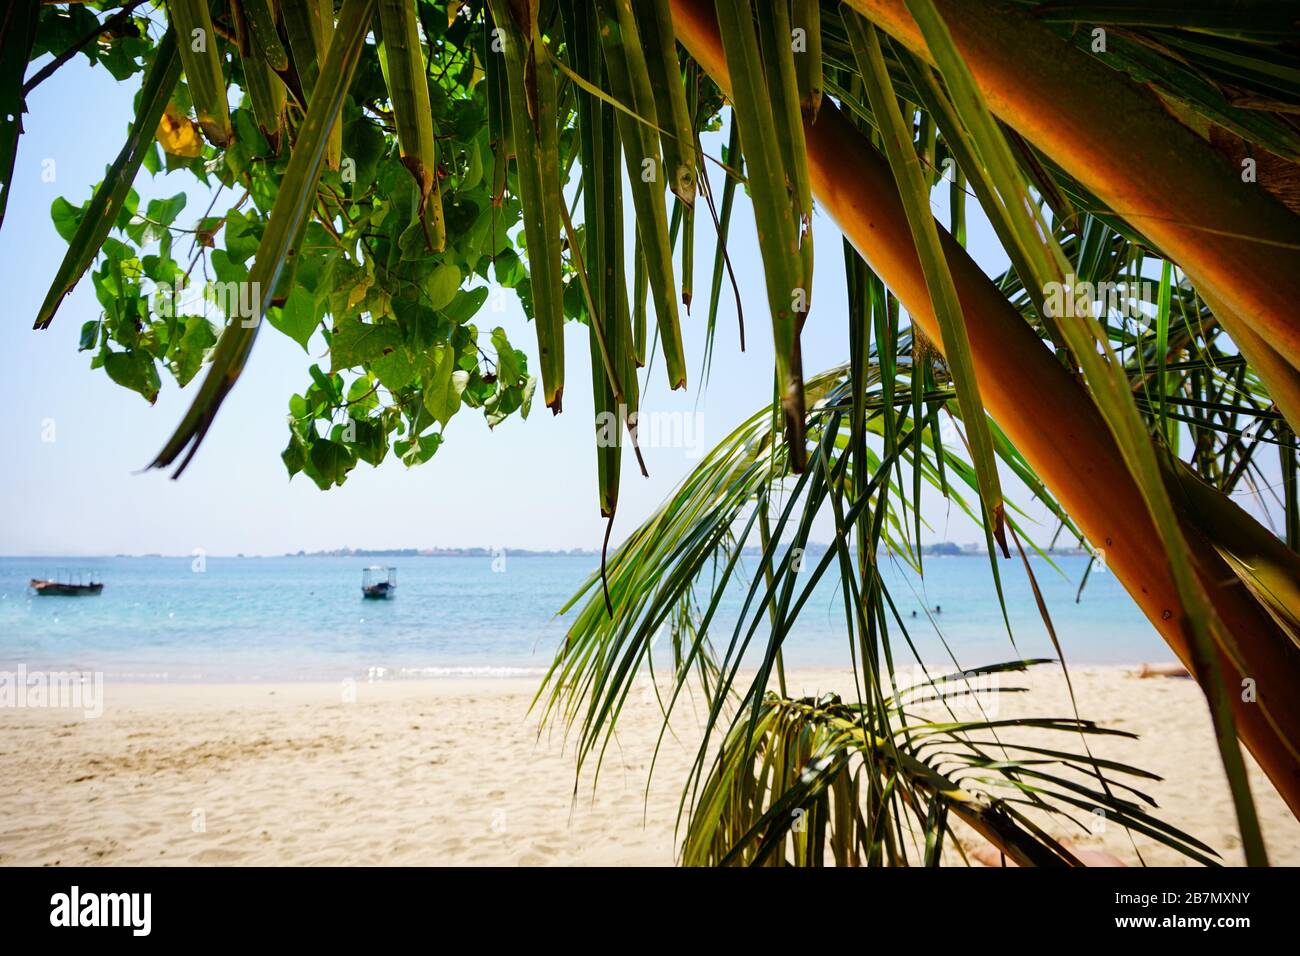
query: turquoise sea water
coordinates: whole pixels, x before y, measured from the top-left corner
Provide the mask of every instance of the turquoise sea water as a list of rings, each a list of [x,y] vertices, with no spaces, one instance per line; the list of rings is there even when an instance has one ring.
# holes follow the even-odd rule
[[[546,667],[569,622],[555,614],[596,564],[592,556],[507,556],[503,573],[494,571],[490,557],[411,557],[398,559],[398,596],[390,601],[362,601],[359,583],[366,559],[325,557],[207,558],[205,571],[195,573],[192,558],[0,558],[0,669],[94,670],[119,679],[204,681],[366,678],[373,668],[385,668],[384,677],[530,673]],[[927,557],[924,581],[894,569],[888,575],[890,591],[926,662],[947,660],[925,608],[943,607],[935,621],[963,667],[1023,656],[1052,656],[1051,646],[1019,560],[1000,562],[1017,649],[1011,648],[993,592],[987,559],[976,557]],[[1069,663],[1123,663],[1168,659],[1170,653],[1113,576],[1093,573],[1079,605],[1074,594],[1088,559],[1067,555],[1056,559],[1065,577],[1041,559],[1033,563]],[[801,615],[784,651],[789,666],[848,666],[842,598],[829,574]],[[99,597],[35,597],[27,590],[27,581],[63,569],[92,570],[106,585]],[[714,644],[726,644],[745,594],[739,586],[729,591],[713,634]],[[900,634],[894,654],[910,662]]]

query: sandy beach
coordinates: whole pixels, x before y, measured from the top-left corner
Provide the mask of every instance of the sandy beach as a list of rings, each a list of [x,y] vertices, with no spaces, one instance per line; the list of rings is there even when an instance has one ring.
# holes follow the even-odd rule
[[[284,864],[672,865],[680,786],[694,752],[694,716],[688,704],[674,719],[675,737],[666,737],[647,799],[645,782],[661,717],[650,693],[632,697],[593,791],[589,772],[575,787],[574,761],[559,732],[541,734],[528,712],[537,678],[447,679],[356,683],[354,694],[338,683],[262,685],[107,684],[103,717],[87,720],[77,710],[0,708],[0,863],[9,865]],[[1142,786],[1160,805],[1157,815],[1213,846],[1230,865],[1242,863],[1231,806],[1200,693],[1188,679],[1137,679],[1126,668],[1080,668],[1072,671],[1082,716],[1141,735],[1141,739],[1097,738],[1091,742],[1095,756],[1127,761],[1164,777]],[[1252,762],[1252,782],[1272,863],[1300,865],[1300,826]],[[1104,849],[1131,865],[1187,862],[1168,849],[1112,826],[1102,833],[1056,832],[1081,848]],[[999,715],[1070,715],[1069,700],[1058,670],[1016,679],[1031,692],[1005,697]],[[843,690],[852,684],[847,671],[792,674],[805,692]]]

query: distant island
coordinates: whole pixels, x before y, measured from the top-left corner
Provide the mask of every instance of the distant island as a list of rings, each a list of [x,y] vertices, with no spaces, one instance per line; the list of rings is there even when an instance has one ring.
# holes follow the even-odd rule
[[[593,556],[599,553],[590,549],[548,550],[533,550],[501,547],[501,548],[467,547],[463,548],[429,548],[375,549],[345,548],[308,552],[303,550],[285,553],[284,557],[342,557],[346,558],[393,557],[401,558],[420,557],[478,557],[491,558],[502,552],[514,557]]]
[[[987,557],[988,551],[984,543],[974,543],[962,544],[946,541],[921,546],[921,553],[925,556],[972,556]],[[1056,556],[1090,556],[1091,552],[1084,548],[1076,547],[1048,548],[1046,553]]]
[[[599,557],[599,550],[582,548],[541,550],[507,547],[451,547],[370,549],[342,547],[328,550],[285,552],[280,555],[247,555],[243,553],[208,556],[256,559],[265,557],[311,558],[316,557],[349,558],[420,558],[424,557],[491,558],[504,554],[513,557]],[[921,545],[922,556],[965,557],[987,557],[988,551],[983,543],[959,543],[945,541]],[[119,553],[111,555],[0,555],[4,557],[32,557],[47,560],[54,558],[71,559],[106,557],[123,559],[192,558],[198,553],[170,555],[153,552],[137,554]],[[1090,556],[1091,552],[1084,547],[1051,548],[1046,553],[1052,556]],[[805,547],[805,557],[816,559],[824,555],[830,546],[826,543],[810,542]],[[762,549],[750,544],[741,551],[742,558],[761,559]]]
[[[983,545],[975,544],[960,545],[956,543],[946,541],[928,545],[923,545],[921,549],[923,555],[957,556],[968,555],[987,555],[987,550]]]
[[[512,557],[599,556],[599,552],[593,549],[541,550],[484,547],[371,549],[345,547],[331,550],[286,552],[285,557],[401,558],[424,557],[479,557],[490,558],[503,552]],[[921,552],[923,556],[987,557],[988,551],[984,543],[959,543],[945,541],[922,545]],[[1085,549],[1073,547],[1052,549],[1048,554],[1064,556],[1086,556],[1091,553]],[[809,558],[821,557],[830,545],[811,541],[804,550]],[[761,549],[755,546],[748,546],[741,551],[744,558],[761,558]]]

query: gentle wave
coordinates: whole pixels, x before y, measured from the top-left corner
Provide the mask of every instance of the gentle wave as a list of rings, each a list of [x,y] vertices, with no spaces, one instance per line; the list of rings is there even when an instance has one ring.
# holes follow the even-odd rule
[[[470,677],[509,678],[525,677],[534,678],[544,677],[547,672],[545,668],[535,667],[483,666],[467,665],[465,666],[446,666],[402,667],[390,673],[390,668],[381,668],[384,672],[379,679],[387,679],[393,677],[400,679],[446,678]]]

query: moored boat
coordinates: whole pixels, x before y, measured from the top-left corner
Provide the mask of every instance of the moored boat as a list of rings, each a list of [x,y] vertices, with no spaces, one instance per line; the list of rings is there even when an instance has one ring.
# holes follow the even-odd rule
[[[362,591],[364,599],[387,599],[395,596],[396,583],[396,567],[371,566],[364,569],[363,574]]]
[[[68,596],[97,595],[101,593],[104,586],[102,582],[75,583],[33,578],[28,585],[38,596]]]

